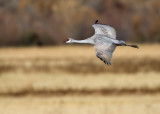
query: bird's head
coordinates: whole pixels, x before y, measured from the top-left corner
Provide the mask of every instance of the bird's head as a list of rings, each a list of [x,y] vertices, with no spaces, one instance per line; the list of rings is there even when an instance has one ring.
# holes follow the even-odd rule
[[[72,43],[72,38],[67,38],[65,42],[64,40],[64,43]]]

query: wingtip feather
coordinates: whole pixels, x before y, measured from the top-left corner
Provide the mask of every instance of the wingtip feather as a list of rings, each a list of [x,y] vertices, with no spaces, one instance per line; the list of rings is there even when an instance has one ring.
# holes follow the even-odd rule
[[[98,22],[98,20],[96,20],[95,23],[96,25]]]

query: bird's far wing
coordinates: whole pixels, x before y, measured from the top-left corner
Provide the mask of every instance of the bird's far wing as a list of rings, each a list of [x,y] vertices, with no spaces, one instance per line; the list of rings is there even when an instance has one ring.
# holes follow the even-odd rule
[[[116,45],[112,43],[102,42],[97,42],[95,45],[96,56],[102,60],[105,64],[110,65],[111,65],[111,62],[112,54],[116,47]]]
[[[114,28],[109,26],[109,25],[95,24],[92,25],[95,30],[95,34],[99,34],[108,36],[114,39],[116,39],[116,32]]]

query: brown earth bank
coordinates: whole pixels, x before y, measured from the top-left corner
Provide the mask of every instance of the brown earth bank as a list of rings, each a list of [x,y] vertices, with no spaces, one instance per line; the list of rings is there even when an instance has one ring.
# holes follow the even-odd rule
[[[159,44],[150,45],[149,43],[144,45],[139,45],[140,49],[136,49],[123,47],[118,47],[113,54],[112,65],[108,67],[105,64],[95,57],[94,47],[85,45],[81,46],[73,46],[65,45],[67,46],[46,47],[40,48],[36,47],[24,48],[0,48],[0,114],[76,114],[146,114],[160,114],[160,72],[159,68],[160,48]]]
[[[160,93],[160,87],[152,89],[148,88],[130,88],[132,89],[126,88],[119,89],[113,88],[108,89],[88,90],[86,89],[80,90],[75,89],[77,90],[70,89],[62,90],[32,90],[33,89],[27,90],[23,90],[15,92],[12,92],[0,93],[0,97],[18,97],[31,96],[44,97],[42,96],[46,97],[59,96],[84,96],[93,95],[110,96],[115,96],[132,95],[159,95]]]
[[[87,96],[64,96],[44,97],[31,96],[21,97],[0,97],[0,113],[3,114],[136,114],[159,114],[160,112],[160,108],[159,110],[160,104],[160,95],[134,95],[114,96],[108,96],[91,95]]]
[[[147,73],[125,74],[121,73],[117,75],[118,74],[111,74],[105,73],[96,75],[90,74],[79,74],[75,75],[73,74],[59,73],[55,74],[49,73],[27,73],[29,74],[22,72],[14,72],[10,73],[6,73],[1,75],[0,80],[0,96],[11,96],[15,97],[31,95],[36,96],[68,96],[73,95],[77,96],[96,95],[100,95],[104,96],[113,95],[117,96],[122,95],[151,95],[160,94],[160,79],[159,75],[160,73],[154,72]]]
[[[36,47],[28,48],[1,48],[0,51],[0,73],[10,72],[14,71],[31,72],[52,72],[52,73],[56,72],[77,73],[83,74],[84,73],[101,73],[105,72],[114,73],[134,73],[144,71],[142,72],[147,72],[152,71],[159,72],[160,70],[160,51],[157,51],[160,49],[160,45],[156,44],[155,45],[151,45],[147,44],[149,45],[139,45],[140,49],[136,49],[124,47],[118,47],[115,52],[114,52],[112,61],[112,65],[110,66],[105,65],[103,62],[96,58],[95,53],[93,47],[89,46],[66,46],[48,47],[40,48]]]

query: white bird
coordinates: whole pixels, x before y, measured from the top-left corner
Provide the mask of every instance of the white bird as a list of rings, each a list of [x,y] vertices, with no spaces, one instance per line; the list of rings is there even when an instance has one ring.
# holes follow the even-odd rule
[[[110,65],[111,65],[111,60],[113,51],[115,50],[116,46],[128,46],[136,48],[138,48],[138,46],[136,45],[129,45],[125,43],[125,42],[121,40],[117,40],[116,37],[116,32],[114,28],[109,26],[110,25],[106,25],[100,24],[99,25],[98,20],[96,20],[95,24],[92,25],[95,30],[95,34],[92,36],[84,40],[77,40],[70,38],[69,38],[64,42],[69,43],[83,43],[94,44],[95,49],[96,53],[96,56],[102,60],[105,64]]]

